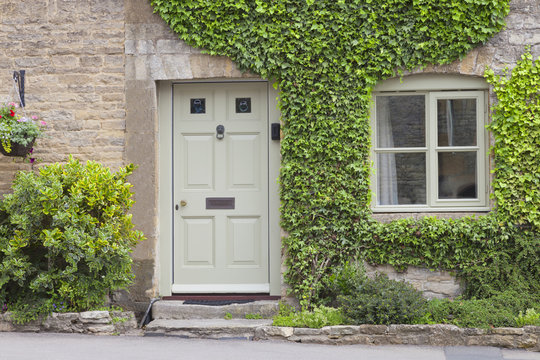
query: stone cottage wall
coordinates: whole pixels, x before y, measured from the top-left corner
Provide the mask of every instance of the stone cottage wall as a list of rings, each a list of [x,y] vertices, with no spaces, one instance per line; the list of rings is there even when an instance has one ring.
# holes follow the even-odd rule
[[[28,113],[36,114],[49,123],[48,138],[39,141],[35,155],[42,160],[41,164],[64,160],[69,153],[81,159],[97,160],[114,168],[131,161],[140,167],[130,179],[134,185],[136,204],[133,210],[135,225],[146,234],[147,240],[136,248],[133,255],[136,284],[120,300],[143,305],[158,294],[159,255],[158,232],[159,217],[157,207],[159,172],[157,154],[158,133],[156,85],[162,80],[207,79],[239,78],[253,75],[240,72],[230,60],[224,57],[210,57],[186,45],[173,34],[163,20],[153,13],[149,0],[2,0],[0,6],[0,101],[9,94],[12,84],[11,78],[14,70],[25,69],[27,74],[26,95]],[[483,46],[474,50],[462,60],[443,66],[430,66],[412,73],[445,73],[481,76],[487,64],[499,73],[506,64],[513,66],[519,58],[526,45],[530,45],[534,56],[540,56],[540,7],[537,0],[512,0],[506,29]],[[7,192],[16,170],[30,169],[31,165],[0,156],[0,193]],[[386,221],[394,217],[410,216],[412,214],[377,214],[376,217]],[[462,216],[454,213],[446,216]]]
[[[124,163],[125,127],[124,64],[124,6],[122,1],[112,0],[89,1],[85,0],[2,0],[0,6],[0,102],[16,100],[8,97],[13,86],[12,77],[13,71],[26,69],[26,108],[28,115],[35,114],[48,123],[47,138],[39,140],[35,147],[35,154],[42,164],[65,160],[69,153],[79,158],[98,160],[109,166],[116,168]],[[32,168],[29,164],[0,155],[0,194],[8,191],[16,170]]]

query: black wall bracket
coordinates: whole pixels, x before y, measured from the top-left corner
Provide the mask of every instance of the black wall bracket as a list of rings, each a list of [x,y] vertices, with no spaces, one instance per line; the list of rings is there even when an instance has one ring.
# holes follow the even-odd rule
[[[25,70],[18,70],[20,71],[16,71],[13,73],[13,77],[14,81],[18,84],[19,97],[20,101],[22,107],[25,107],[25,101],[24,97],[25,91]]]

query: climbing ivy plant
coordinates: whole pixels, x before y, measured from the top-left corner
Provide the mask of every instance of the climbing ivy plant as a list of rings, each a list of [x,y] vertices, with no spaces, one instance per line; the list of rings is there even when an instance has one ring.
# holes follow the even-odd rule
[[[488,128],[492,131],[496,139],[496,144],[493,148],[496,166],[494,170],[496,177],[493,183],[494,196],[497,201],[498,211],[507,214],[514,222],[522,224],[531,224],[540,229],[540,59],[534,60],[529,51],[511,72],[507,68],[502,76],[495,76],[493,70],[486,71],[486,76],[489,83],[493,85],[498,102],[493,108],[492,121]]]
[[[287,250],[287,280],[303,305],[308,305],[315,301],[333,264],[340,263],[355,255],[380,234],[371,218],[369,207],[370,144],[369,111],[371,89],[376,82],[426,64],[445,64],[462,57],[474,47],[485,42],[501,29],[509,9],[507,0],[151,0],[154,9],[187,44],[204,49],[208,54],[229,56],[239,67],[275,80],[281,92],[279,103],[282,116],[284,138],[281,143],[282,165],[280,178],[282,227],[289,233],[282,243]]]

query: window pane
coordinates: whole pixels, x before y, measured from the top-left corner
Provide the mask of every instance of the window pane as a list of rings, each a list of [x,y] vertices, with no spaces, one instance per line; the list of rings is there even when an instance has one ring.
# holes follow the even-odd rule
[[[438,152],[439,188],[439,199],[473,199],[477,198],[477,152]]]
[[[377,197],[378,205],[426,204],[426,157],[425,153],[385,153],[377,155],[378,167],[377,172],[378,182]]]
[[[476,99],[439,99],[437,102],[438,146],[476,146],[476,137],[477,131],[476,127],[477,109]]]
[[[411,96],[376,96],[376,103],[377,147],[381,148],[404,147],[425,147],[425,95],[413,95]]]

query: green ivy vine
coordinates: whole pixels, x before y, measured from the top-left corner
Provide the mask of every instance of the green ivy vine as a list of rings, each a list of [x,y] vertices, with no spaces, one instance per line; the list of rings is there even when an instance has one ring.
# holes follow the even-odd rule
[[[493,183],[493,195],[496,200],[499,212],[507,214],[514,222],[522,224],[531,224],[540,229],[540,58],[535,60],[528,51],[511,73],[507,68],[502,76],[495,76],[493,70],[486,71],[486,78],[493,86],[498,102],[493,108],[492,121],[488,128],[495,135],[496,144],[493,148],[496,166],[494,170],[496,177]]]
[[[282,242],[287,251],[287,280],[304,306],[315,302],[333,265],[341,263],[362,252],[373,262],[387,262],[394,251],[391,237],[381,237],[384,228],[417,226],[399,222],[389,225],[378,224],[371,219],[369,181],[371,171],[369,158],[370,144],[369,110],[372,88],[376,82],[427,64],[444,64],[465,56],[469,50],[485,42],[502,28],[509,9],[508,0],[206,0],[151,0],[154,9],[187,44],[204,49],[208,54],[228,56],[241,68],[260,74],[263,78],[276,79],[281,93],[279,104],[282,116],[284,137],[281,143],[282,165],[280,178],[282,226],[289,234]],[[371,241],[385,243],[386,257],[368,251]],[[452,266],[434,261],[427,264],[434,267]],[[421,258],[422,247],[414,256]]]

